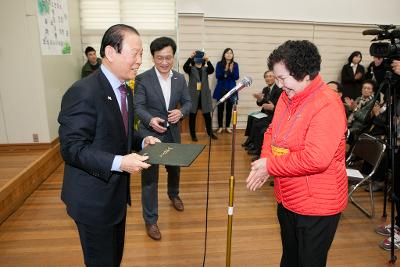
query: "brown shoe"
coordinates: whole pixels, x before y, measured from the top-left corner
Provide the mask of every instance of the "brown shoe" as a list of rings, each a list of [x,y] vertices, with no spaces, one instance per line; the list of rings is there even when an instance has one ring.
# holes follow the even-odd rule
[[[161,238],[161,234],[160,232],[157,224],[147,224],[146,222],[145,227],[146,225],[146,231],[149,237],[153,239],[154,240],[160,240]]]
[[[170,199],[174,208],[178,211],[184,211],[184,206],[182,200],[178,197],[170,197]]]

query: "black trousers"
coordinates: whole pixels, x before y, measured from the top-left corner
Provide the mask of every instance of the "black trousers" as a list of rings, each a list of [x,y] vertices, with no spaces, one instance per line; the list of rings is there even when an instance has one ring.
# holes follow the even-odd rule
[[[267,117],[262,118],[258,119],[255,119],[251,128],[249,137],[251,141],[253,144],[255,150],[257,150],[258,154],[260,154],[264,138],[264,134],[265,132],[272,120],[272,119],[271,115]]]
[[[223,126],[223,115],[225,107],[226,105],[226,110],[225,127],[228,128],[229,128],[231,121],[232,112],[233,104],[228,100],[218,105],[218,124],[219,128],[222,128]]]
[[[340,217],[340,213],[332,216],[308,216],[302,215],[292,212],[285,208],[282,204],[278,204],[277,213],[281,229],[281,235],[283,251],[280,267],[322,267],[326,266],[327,256],[337,228]]]
[[[124,247],[125,225],[126,221],[126,217],[125,215],[121,222],[115,225],[109,226],[96,226],[83,224],[75,221],[78,229],[81,244],[83,252],[85,265],[88,267],[119,267],[122,259]]]
[[[248,115],[246,128],[245,130],[245,134],[243,135],[250,137],[251,130],[253,126],[253,122],[257,119],[255,117]]]
[[[195,113],[190,113],[189,116],[189,124],[190,134],[192,138],[195,137],[196,137],[196,118],[197,112]],[[212,133],[211,116],[209,112],[207,113],[203,113],[203,117],[204,117],[207,134],[209,135],[213,134]]]

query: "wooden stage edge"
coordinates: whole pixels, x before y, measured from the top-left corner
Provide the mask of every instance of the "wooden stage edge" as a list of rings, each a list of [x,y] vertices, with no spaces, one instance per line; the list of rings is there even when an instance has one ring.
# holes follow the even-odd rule
[[[23,169],[22,171],[8,181],[5,185],[0,188],[0,224],[4,221],[23,204],[26,199],[36,190],[41,183],[47,179],[49,175],[53,173],[58,166],[63,162],[59,151],[60,147],[58,138],[52,142],[47,144],[20,144],[0,145],[0,151],[6,151],[21,152],[29,150],[47,149],[43,155]]]

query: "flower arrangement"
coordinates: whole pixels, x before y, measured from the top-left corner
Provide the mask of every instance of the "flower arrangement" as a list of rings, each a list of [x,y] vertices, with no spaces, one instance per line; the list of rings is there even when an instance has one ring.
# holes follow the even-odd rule
[[[136,114],[135,113],[134,120],[134,130],[138,131],[140,121]],[[134,94],[134,89],[135,81],[133,80],[129,80],[130,81],[126,82],[126,85],[132,90],[132,94]]]

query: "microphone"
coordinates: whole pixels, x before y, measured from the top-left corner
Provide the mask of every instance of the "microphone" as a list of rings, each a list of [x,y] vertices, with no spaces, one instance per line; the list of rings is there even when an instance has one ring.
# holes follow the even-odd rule
[[[377,35],[383,32],[381,31],[383,30],[377,29],[368,29],[366,30],[365,30],[361,33],[364,35]]]
[[[217,103],[217,105],[218,105],[224,102],[234,93],[239,91],[245,87],[247,87],[251,85],[252,83],[252,78],[247,76],[245,76],[238,84],[222,97]]]

